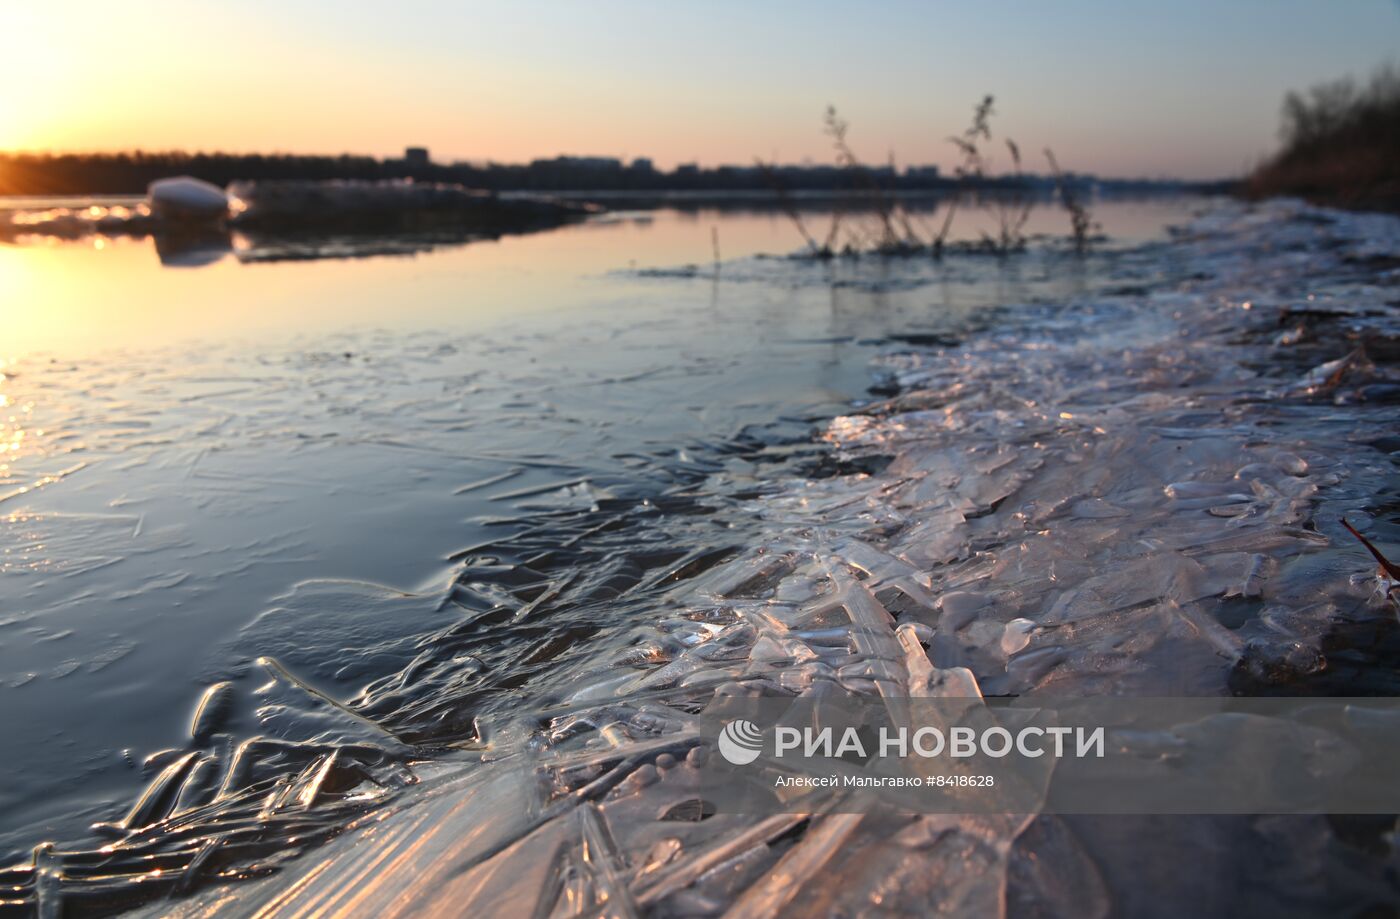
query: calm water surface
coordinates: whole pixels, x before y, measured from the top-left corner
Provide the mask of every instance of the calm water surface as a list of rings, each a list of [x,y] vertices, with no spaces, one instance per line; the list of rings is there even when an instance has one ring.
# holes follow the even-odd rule
[[[963,256],[891,276],[877,263],[821,265],[754,258],[794,250],[798,238],[784,217],[772,213],[660,211],[614,215],[554,231],[396,256],[258,262],[250,252],[158,253],[150,240],[107,239],[0,246],[0,705],[6,755],[0,759],[0,854],[10,861],[40,840],[82,837],[87,823],[114,818],[143,784],[142,758],[181,742],[192,703],[207,683],[242,673],[255,649],[242,635],[257,615],[309,578],[367,581],[406,591],[429,591],[452,580],[454,551],[480,541],[507,517],[584,507],[611,495],[632,494],[663,473],[701,465],[706,452],[755,429],[795,436],[865,393],[869,360],[895,336],[946,331],[994,320],[996,306],[1092,290],[1114,257],[1110,250],[1083,260],[1041,253],[1007,261]],[[1104,204],[1096,214],[1118,248],[1154,239],[1201,204],[1199,200]],[[1061,233],[1064,215],[1040,209],[1029,229]],[[712,265],[716,237],[724,264]]]

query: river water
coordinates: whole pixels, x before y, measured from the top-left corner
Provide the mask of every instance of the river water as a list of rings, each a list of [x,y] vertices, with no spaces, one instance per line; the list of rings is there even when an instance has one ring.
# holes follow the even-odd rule
[[[477,546],[528,532],[558,544],[550,520],[668,493],[718,468],[763,482],[768,471],[752,450],[785,451],[819,467],[826,449],[811,436],[892,374],[871,362],[903,344],[952,340],[998,323],[1006,306],[1046,303],[1176,276],[1169,250],[1145,260],[1139,250],[1206,205],[1198,199],[1103,203],[1095,212],[1110,240],[1084,259],[1051,246],[1011,260],[968,256],[893,270],[876,260],[824,264],[763,258],[795,251],[799,239],[781,213],[707,210],[615,213],[561,229],[493,241],[404,247],[376,256],[341,248],[338,259],[246,249],[174,256],[144,239],[27,240],[0,249],[0,725],[7,741],[0,763],[0,855],[15,863],[39,842],[85,843],[91,824],[118,820],[164,760],[146,757],[186,743],[191,709],[207,685],[251,680],[258,655],[297,658],[296,647],[378,610],[355,596],[450,596]],[[1063,214],[1038,209],[1029,229],[1061,233]],[[342,670],[325,679],[350,686],[357,675]]]

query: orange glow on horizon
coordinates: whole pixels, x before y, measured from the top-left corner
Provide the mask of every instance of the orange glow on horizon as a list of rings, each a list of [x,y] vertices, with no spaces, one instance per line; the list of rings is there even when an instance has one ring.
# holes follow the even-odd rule
[[[1326,7],[1288,0],[1287,27],[1259,42],[1257,17],[1203,2],[1151,6],[1120,18],[1027,5],[1014,28],[974,4],[910,4],[886,16],[825,16],[822,0],[807,4],[719,5],[703,13],[673,5],[607,0],[594,4],[456,4],[440,0],[402,0],[388,16],[370,6],[311,0],[254,0],[238,5],[142,0],[129,4],[76,0],[55,5],[13,0],[0,5],[0,151],[164,150],[399,155],[405,146],[427,146],[438,160],[524,161],[563,154],[651,158],[658,166],[748,164],[756,157],[791,162],[833,160],[819,120],[826,104],[835,104],[852,125],[852,144],[869,161],[952,166],[955,156],[945,139],[965,126],[973,102],[989,91],[998,97],[994,130],[1033,151],[1050,145],[1068,169],[1111,175],[1213,178],[1234,174],[1274,147],[1279,101],[1286,90],[1353,73],[1393,56],[1396,18],[1387,5]],[[999,29],[997,42],[945,41],[939,36],[984,34]]]

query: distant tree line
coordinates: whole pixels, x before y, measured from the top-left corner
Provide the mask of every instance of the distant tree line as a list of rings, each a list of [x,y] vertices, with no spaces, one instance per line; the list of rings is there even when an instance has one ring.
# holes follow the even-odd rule
[[[176,175],[189,175],[223,186],[235,180],[377,180],[410,178],[416,181],[446,182],[499,191],[771,191],[775,182],[790,191],[837,191],[856,188],[870,180],[838,166],[817,165],[700,167],[685,164],[668,171],[655,169],[648,160],[623,161],[597,157],[561,157],[524,164],[470,163],[441,164],[407,159],[384,159],[355,155],[322,156],[132,151],[128,152],[72,154],[26,153],[0,154],[0,195],[95,195],[140,194],[155,179]],[[892,190],[927,191],[947,190],[956,184],[933,167],[914,167],[900,171],[886,165],[874,170],[881,185]],[[992,188],[1011,182],[1050,187],[1052,177],[989,178],[979,184]],[[1113,183],[1122,190],[1160,188],[1162,184],[1145,180]]]
[[[1297,195],[1332,204],[1400,211],[1400,72],[1393,65],[1379,69],[1365,85],[1348,78],[1314,86],[1305,93],[1291,92],[1285,96],[1281,116],[1281,150],[1252,173],[1247,187],[1254,195]]]
[[[388,177],[384,162],[368,156],[315,156],[131,151],[114,153],[65,154],[30,153],[0,154],[0,194],[17,195],[108,194],[143,194],[149,182],[175,175],[191,175],[222,186],[239,179],[374,179]]]

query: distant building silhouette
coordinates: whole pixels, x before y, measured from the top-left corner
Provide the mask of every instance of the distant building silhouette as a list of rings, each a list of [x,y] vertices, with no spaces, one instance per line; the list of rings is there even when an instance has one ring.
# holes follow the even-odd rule
[[[626,164],[613,157],[562,156],[526,164],[480,163],[433,163],[426,148],[410,147],[401,158],[378,159],[352,155],[326,156],[128,151],[116,153],[62,154],[0,153],[0,195],[141,194],[153,180],[185,174],[221,186],[237,180],[378,180],[411,178],[423,182],[457,183],[473,188],[493,190],[558,191],[742,191],[772,193],[776,190],[825,192],[868,189],[872,180],[887,191],[950,191],[963,186],[957,178],[944,176],[934,165],[912,165],[897,173],[888,166],[873,166],[858,170],[819,164],[720,165],[703,167],[691,161],[669,171],[658,169],[650,158],[638,157]],[[1142,180],[1097,180],[1092,176],[1070,174],[1067,181],[1107,192],[1160,191],[1188,189],[1222,191],[1225,185]],[[1054,188],[1054,177],[1029,173],[1019,176],[990,176],[972,182],[979,188]]]
[[[622,163],[620,159],[607,157],[562,156],[546,159],[536,159],[530,163],[531,168],[542,169],[572,170],[609,172],[622,170]]]

